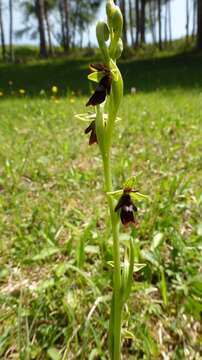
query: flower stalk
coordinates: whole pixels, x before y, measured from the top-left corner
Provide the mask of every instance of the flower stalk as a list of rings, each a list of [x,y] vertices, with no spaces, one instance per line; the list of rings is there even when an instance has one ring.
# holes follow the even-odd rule
[[[116,64],[116,60],[121,54],[119,46],[121,40],[123,19],[120,11],[113,1],[108,1],[106,7],[108,19],[108,24],[102,21],[98,21],[96,32],[98,42],[102,55],[104,64],[109,70],[111,80],[110,89],[103,89],[104,82],[103,81],[104,77],[100,80],[95,92],[87,104],[93,101],[93,106],[97,97],[96,116],[95,123],[97,140],[100,150],[102,156],[105,187],[106,194],[112,192],[112,180],[110,158],[113,133],[116,117],[123,94],[123,81],[119,70]],[[121,293],[121,266],[120,255],[119,232],[119,218],[115,210],[115,202],[112,196],[107,197],[111,220],[111,225],[113,240],[113,261],[114,265],[113,282],[113,291],[109,331],[109,338],[110,356],[112,360],[120,360],[121,356],[121,317],[123,305]],[[106,99],[103,104],[100,104],[100,100],[103,96],[104,100],[106,94]],[[110,39],[110,45],[107,47],[106,41]],[[105,122],[104,116],[105,110],[107,114],[107,118]],[[99,76],[96,77],[98,82]]]
[[[122,78],[116,63],[116,52],[118,41],[121,36],[123,19],[119,8],[114,5],[113,1],[107,1],[108,19],[108,24],[101,22],[98,23],[96,32],[99,46],[103,56],[103,60],[109,68],[112,75],[112,81],[110,94],[104,106],[97,105],[96,132],[103,162],[105,189],[106,193],[112,192],[112,180],[110,158],[114,125],[119,107],[123,94],[123,83]],[[114,212],[115,204],[114,199],[110,196],[108,196],[108,204],[110,212],[113,243],[113,261],[114,265],[113,282],[113,292],[111,310],[109,332],[109,348],[111,360],[121,360],[121,317],[123,305],[121,297],[121,267],[120,254],[119,231],[119,219],[115,211]],[[105,108],[107,111],[107,119],[106,124],[103,120],[103,115]],[[110,45],[107,49],[106,42],[110,36]],[[104,29],[105,31],[105,40],[104,37]],[[113,20],[115,17],[115,23]],[[119,51],[119,56],[121,55]]]
[[[134,213],[137,209],[133,201],[139,200],[144,196],[133,189],[134,182],[134,178],[129,178],[126,182],[123,190],[113,191],[111,167],[111,151],[114,129],[118,111],[123,95],[123,83],[121,74],[117,66],[116,61],[121,55],[123,47],[121,36],[122,38],[123,19],[119,7],[115,5],[113,0],[108,0],[106,5],[107,23],[103,21],[99,21],[96,28],[96,33],[99,46],[102,56],[103,64],[89,64],[90,72],[88,79],[97,83],[95,91],[87,102],[86,106],[95,106],[95,113],[82,114],[76,115],[79,119],[91,122],[85,130],[86,134],[90,133],[89,145],[97,143],[102,157],[105,188],[111,221],[111,226],[113,241],[113,289],[109,327],[109,351],[111,360],[121,360],[121,324],[123,307],[129,296],[132,284],[134,263],[134,257],[133,240],[128,244],[125,253],[124,261],[121,262],[120,253],[119,231],[120,225],[120,218],[123,225],[135,224],[135,220]]]

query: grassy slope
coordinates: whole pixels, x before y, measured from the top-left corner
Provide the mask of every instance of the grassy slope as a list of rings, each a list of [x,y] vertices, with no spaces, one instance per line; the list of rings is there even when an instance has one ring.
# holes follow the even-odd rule
[[[24,65],[0,67],[1,90],[9,96],[0,98],[0,151],[1,171],[0,175],[1,205],[1,260],[0,358],[5,359],[50,359],[52,347],[60,349],[64,359],[107,359],[107,344],[106,331],[108,324],[111,269],[107,262],[112,259],[109,223],[106,229],[106,208],[103,193],[101,162],[96,146],[88,147],[87,138],[82,132],[86,125],[74,119],[74,114],[84,112],[86,98],[73,95],[64,96],[67,88],[87,94],[88,85],[85,79],[86,61],[59,60],[54,63],[35,63]],[[151,196],[151,203],[139,205],[137,229],[123,229],[123,242],[132,234],[136,239],[136,261],[148,264],[141,272],[134,275],[133,293],[130,298],[129,312],[125,312],[124,328],[129,330],[123,345],[125,359],[161,359],[165,353],[173,359],[199,359],[200,327],[199,321],[202,308],[200,301],[202,283],[199,276],[201,238],[202,234],[200,205],[202,201],[200,188],[201,168],[202,69],[201,57],[190,56],[123,63],[121,67],[126,81],[126,94],[132,85],[137,88],[137,95],[125,95],[120,114],[122,121],[118,123],[114,141],[116,145],[113,152],[114,180],[115,188],[119,188],[125,178],[133,174],[137,175],[137,188]],[[45,97],[40,97],[39,92],[43,87],[50,95],[50,85],[59,85],[60,101]],[[10,92],[25,87],[28,96],[20,98]],[[9,89],[8,80],[13,80],[13,89]]]

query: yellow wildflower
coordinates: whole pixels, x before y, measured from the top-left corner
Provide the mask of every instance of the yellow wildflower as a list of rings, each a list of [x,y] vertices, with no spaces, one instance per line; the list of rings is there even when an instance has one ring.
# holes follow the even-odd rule
[[[0,97],[4,96],[3,95],[3,92],[1,90],[0,92]]]
[[[19,93],[22,95],[24,95],[25,94],[25,90],[23,89],[19,89]]]
[[[51,88],[53,94],[57,94],[58,92],[58,87],[56,86],[52,86],[52,90]]]
[[[70,104],[71,102],[73,104],[75,101],[74,97],[73,99],[72,97],[70,100]]]

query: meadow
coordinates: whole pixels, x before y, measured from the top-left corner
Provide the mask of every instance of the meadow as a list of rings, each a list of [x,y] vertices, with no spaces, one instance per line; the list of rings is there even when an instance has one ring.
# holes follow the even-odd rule
[[[85,112],[85,104],[91,89],[87,80],[88,64],[100,59],[72,57],[41,61],[29,61],[14,65],[0,64],[0,286],[0,359],[69,360],[74,359],[108,359],[107,344],[107,334],[111,292],[111,279],[112,243],[103,187],[101,161],[97,147],[88,145],[88,137],[83,133],[86,125],[75,118],[75,114]],[[201,190],[202,166],[202,56],[192,53],[151,59],[127,60],[119,62],[125,84],[125,92],[114,137],[113,163],[114,173],[114,188],[119,189],[125,179],[132,175],[136,176],[138,190],[150,196],[150,201],[138,204],[137,227],[122,228],[121,242],[128,241],[131,235],[135,240],[135,254],[136,266],[131,296],[124,312],[123,335],[124,340],[122,344],[124,359],[153,359],[194,360],[201,359],[201,332],[202,295],[201,266],[202,226],[201,213],[202,197]],[[57,93],[52,91],[53,85],[58,87]]]

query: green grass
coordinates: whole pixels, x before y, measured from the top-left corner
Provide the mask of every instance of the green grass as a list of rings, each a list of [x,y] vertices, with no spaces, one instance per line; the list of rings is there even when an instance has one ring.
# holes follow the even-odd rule
[[[110,307],[112,245],[103,187],[101,160],[96,146],[88,147],[88,138],[84,133],[85,125],[74,118],[74,114],[84,112],[89,85],[85,79],[87,60],[61,60],[13,66],[0,65],[0,87],[4,94],[0,99],[0,209],[1,213],[0,262],[0,359],[107,359],[107,332]],[[134,281],[128,309],[124,311],[123,346],[124,359],[161,359],[166,354],[171,359],[200,359],[201,327],[200,323],[202,286],[200,274],[202,229],[201,212],[202,197],[201,192],[202,165],[201,158],[202,79],[201,56],[188,55],[181,57],[120,63],[126,82],[126,92],[120,112],[122,121],[118,122],[114,139],[113,161],[115,189],[119,189],[124,180],[133,174],[137,176],[137,188],[151,197],[151,202],[138,204],[138,227],[123,229],[122,241],[127,241],[131,235],[135,238],[135,255],[137,263],[145,263],[146,267],[134,274]],[[12,95],[8,85],[10,79],[15,89],[26,88],[26,96]],[[49,98],[51,85],[59,85],[59,99]],[[135,95],[129,95],[131,86],[138,88]],[[38,95],[41,89],[46,89],[47,96]],[[84,95],[78,95],[79,89]]]

